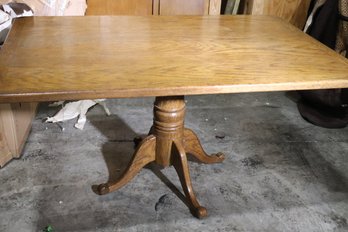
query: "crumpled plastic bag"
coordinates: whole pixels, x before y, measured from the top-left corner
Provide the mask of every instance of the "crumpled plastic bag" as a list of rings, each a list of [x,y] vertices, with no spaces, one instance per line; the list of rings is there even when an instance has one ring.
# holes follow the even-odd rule
[[[0,4],[5,4],[11,2],[24,3],[28,5],[34,12],[35,16],[73,16],[84,15],[86,10],[87,6],[86,0],[0,0]]]
[[[83,100],[72,102],[70,102],[63,106],[63,108],[57,113],[52,117],[48,117],[45,122],[49,122],[53,123],[65,121],[73,119],[77,117],[78,117],[78,119],[74,126],[74,127],[78,129],[83,130],[84,126],[86,122],[86,114],[89,109],[93,106],[97,104],[99,104],[103,107],[105,111],[108,116],[110,115],[110,112],[105,103],[105,99],[99,99],[95,100]],[[63,105],[63,104],[62,100],[61,102],[54,103],[49,106],[54,106]]]
[[[11,27],[12,23],[12,19],[22,17],[26,17],[33,16],[33,12],[31,8],[27,5],[23,3],[20,3],[11,2],[4,4],[0,4],[0,49],[3,44]]]
[[[1,10],[0,11],[0,31],[1,31],[7,28],[11,25],[11,19],[10,15]]]
[[[12,3],[9,3],[1,5],[1,9],[6,13],[12,18],[27,17],[33,16],[33,12],[31,8],[26,4],[22,3],[10,2]]]

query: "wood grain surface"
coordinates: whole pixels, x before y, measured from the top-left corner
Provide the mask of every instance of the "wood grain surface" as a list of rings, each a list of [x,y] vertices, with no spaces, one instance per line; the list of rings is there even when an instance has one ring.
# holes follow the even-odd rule
[[[209,3],[209,10],[208,14],[211,15],[220,15],[221,11],[221,2],[222,4],[221,0],[210,0]]]
[[[277,16],[282,18],[301,29],[302,29],[306,21],[309,7],[311,0],[285,0],[287,1],[281,0],[248,0],[244,3],[246,3],[248,7],[245,13],[256,15],[270,15]]]
[[[207,15],[209,11],[209,0],[190,0],[192,1],[184,0],[160,0],[159,3],[159,15],[179,15],[177,14],[186,15]]]
[[[35,101],[78,99],[113,98],[205,94],[333,88],[341,88],[348,87],[348,61],[289,24],[277,18],[268,16],[112,16],[91,16],[87,17],[40,17],[16,19],[7,41],[0,53],[0,102]]]
[[[0,124],[3,124],[0,127],[0,138],[2,134],[3,142],[10,152],[12,157],[19,158],[27,137],[30,131],[31,122],[34,116],[36,111],[37,103],[13,103],[11,104],[0,104]],[[0,160],[0,166],[2,165]]]
[[[153,0],[97,0],[87,0],[88,6],[86,11],[86,15],[152,15],[152,8]]]

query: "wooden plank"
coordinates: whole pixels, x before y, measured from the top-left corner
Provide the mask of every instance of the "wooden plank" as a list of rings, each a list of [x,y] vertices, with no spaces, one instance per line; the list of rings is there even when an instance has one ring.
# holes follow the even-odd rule
[[[220,15],[221,11],[221,0],[210,0],[209,3],[209,13],[207,14],[212,15]]]
[[[0,104],[0,123],[1,125],[0,136],[2,140],[2,152],[0,153],[0,157],[4,156],[8,157],[8,151],[12,157],[16,157],[17,159],[20,155],[24,145],[27,137],[31,128],[31,123],[36,111],[37,103],[13,103],[11,104]]]
[[[3,116],[2,111],[1,111],[3,107],[2,105],[11,105],[9,104],[0,104],[0,168],[2,167],[13,158],[13,156],[9,149],[7,142],[4,136],[5,134],[3,126]]]
[[[87,3],[88,3],[88,7],[86,13],[86,15],[152,15],[152,0],[102,0],[104,1],[96,0],[88,0]]]
[[[289,0],[285,1],[281,0],[249,0],[248,5],[249,6],[248,13],[255,15],[271,15],[280,17],[284,19],[301,29],[302,29],[305,23],[307,16],[308,9],[311,1],[309,0]]]
[[[242,10],[243,8],[243,14],[252,14],[253,4],[254,1],[252,0],[241,0]]]
[[[12,103],[11,106],[13,112],[15,124],[15,128],[16,137],[17,141],[13,156],[17,158],[21,155],[21,152],[24,146],[29,133],[31,128],[31,124],[36,112],[37,104],[38,103]]]
[[[13,157],[15,155],[17,154],[18,140],[16,130],[16,124],[14,112],[13,112],[11,104],[0,104],[0,120],[1,118],[0,124],[2,124],[2,130],[0,133],[2,134],[2,138],[4,141],[4,145],[6,142],[7,148],[11,153]],[[15,103],[13,104],[17,104],[19,103]]]
[[[1,133],[0,136],[0,168],[1,168],[7,163],[11,160],[12,160],[13,157],[11,153],[8,149],[7,144],[2,140],[1,139]]]
[[[137,17],[113,16],[100,18],[96,17],[35,17],[16,20],[7,41],[0,54],[0,102],[42,101],[76,99],[113,98],[155,96],[206,94],[309,89],[340,88],[348,87],[348,61],[328,48],[284,21],[273,17],[265,16],[185,16]]]
[[[160,12],[159,11],[160,0],[153,0],[153,15],[159,15]]]
[[[209,11],[209,0],[189,0],[191,1],[185,0],[160,0],[160,15],[207,15]]]

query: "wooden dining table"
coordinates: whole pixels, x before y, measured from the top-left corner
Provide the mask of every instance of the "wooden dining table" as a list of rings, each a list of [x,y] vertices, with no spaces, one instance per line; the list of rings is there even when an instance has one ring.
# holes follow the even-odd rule
[[[218,163],[224,161],[224,154],[220,153],[209,155],[204,151],[196,134],[184,126],[185,112],[185,103],[184,96],[210,94],[314,89],[343,88],[348,87],[348,61],[291,25],[275,17],[263,16],[91,16],[89,17],[37,17],[16,19],[8,37],[0,53],[0,103],[23,102],[33,102],[106,98],[130,98],[155,97],[153,123],[148,135],[137,145],[132,160],[123,174],[117,181],[100,184],[97,190],[98,194],[107,194],[120,188],[126,184],[146,165],[153,162],[164,167],[173,165],[180,179],[185,197],[185,202],[193,215],[199,218],[207,216],[207,210],[198,203],[192,187],[187,159],[188,153],[203,163]]]

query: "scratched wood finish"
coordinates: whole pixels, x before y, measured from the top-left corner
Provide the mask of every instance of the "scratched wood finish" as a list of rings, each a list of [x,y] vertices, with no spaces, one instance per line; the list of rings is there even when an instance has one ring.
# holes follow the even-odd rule
[[[288,90],[334,88],[348,87],[348,61],[289,24],[277,18],[268,16],[163,16],[159,17],[115,16],[89,17],[39,17],[19,19],[15,21],[7,42],[0,53],[0,102],[37,101],[76,99],[111,98],[204,94]]]

